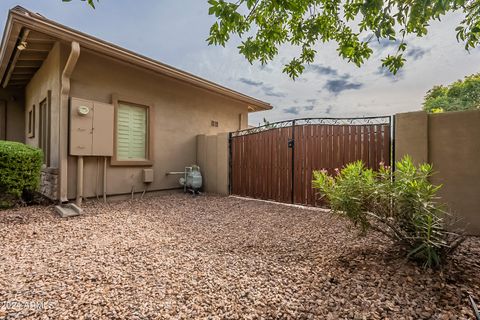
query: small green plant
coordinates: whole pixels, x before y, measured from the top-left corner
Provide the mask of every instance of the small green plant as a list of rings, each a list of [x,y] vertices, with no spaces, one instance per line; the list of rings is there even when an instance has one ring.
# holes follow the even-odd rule
[[[407,156],[397,163],[394,178],[389,167],[381,165],[378,173],[365,167],[361,161],[348,164],[334,175],[330,175],[324,170],[314,172],[313,186],[326,198],[333,212],[346,217],[352,221],[354,225],[359,227],[364,235],[369,229],[383,233],[405,249],[407,258],[419,261],[426,267],[438,266],[465,238],[460,235],[449,230],[448,219],[449,215],[438,201],[437,192],[441,187],[433,185],[428,181],[433,172],[431,164],[423,164],[416,167],[409,156]]]
[[[0,206],[5,207],[10,206],[20,199],[25,192],[33,192],[37,190],[39,185],[41,168],[43,160],[43,154],[41,150],[16,142],[4,141],[0,141]]]

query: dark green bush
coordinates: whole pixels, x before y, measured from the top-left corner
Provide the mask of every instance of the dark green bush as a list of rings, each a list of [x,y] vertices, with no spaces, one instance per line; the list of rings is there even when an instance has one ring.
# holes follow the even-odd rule
[[[40,181],[41,168],[43,161],[43,154],[40,149],[34,148],[18,142],[0,141],[0,206],[8,206],[19,200],[24,193],[37,191]]]
[[[432,174],[432,166],[428,164],[414,165],[408,156],[396,163],[396,170],[393,177],[390,168],[382,165],[379,171],[375,172],[365,167],[361,160],[347,165],[334,176],[330,175],[325,171],[318,171],[314,172],[313,186],[327,199],[333,211],[349,219],[365,233],[370,229],[378,231],[386,235],[403,248],[408,258],[422,262],[427,267],[432,267],[441,264],[450,253],[454,251],[463,240],[463,236],[450,231],[449,213],[445,211],[436,194],[441,186],[436,186],[430,183],[429,179]]]

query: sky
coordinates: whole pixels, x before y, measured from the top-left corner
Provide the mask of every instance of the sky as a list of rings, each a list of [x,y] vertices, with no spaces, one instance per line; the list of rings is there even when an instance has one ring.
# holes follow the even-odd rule
[[[441,22],[432,22],[427,37],[419,38],[408,38],[407,62],[404,68],[395,76],[381,69],[381,59],[394,50],[395,46],[385,41],[372,44],[374,55],[360,68],[341,59],[336,52],[336,46],[332,43],[317,45],[317,58],[295,82],[282,72],[283,65],[294,57],[298,50],[290,46],[283,46],[275,60],[263,67],[259,62],[251,65],[238,52],[239,39],[233,37],[226,47],[208,45],[206,41],[210,27],[216,18],[208,15],[208,0],[100,0],[95,11],[79,0],[64,4],[61,0],[0,0],[0,24],[4,26],[10,8],[19,5],[65,25],[108,41],[269,103],[273,106],[273,110],[249,114],[249,123],[256,126],[266,118],[269,122],[305,117],[353,117],[390,115],[400,112],[420,110],[425,93],[435,85],[446,85],[463,77],[480,71],[480,48],[466,52],[462,43],[457,42],[454,30],[463,17],[456,13],[445,16]]]

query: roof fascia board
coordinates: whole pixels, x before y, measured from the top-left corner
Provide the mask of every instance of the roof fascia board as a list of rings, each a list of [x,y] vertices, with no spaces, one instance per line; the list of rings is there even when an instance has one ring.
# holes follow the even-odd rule
[[[10,12],[7,20],[1,44],[0,59],[0,80],[3,80],[4,74],[5,76],[6,69],[9,64],[10,57],[12,56],[15,46],[20,35],[21,29],[22,31],[22,26],[13,22],[12,16],[12,12]]]

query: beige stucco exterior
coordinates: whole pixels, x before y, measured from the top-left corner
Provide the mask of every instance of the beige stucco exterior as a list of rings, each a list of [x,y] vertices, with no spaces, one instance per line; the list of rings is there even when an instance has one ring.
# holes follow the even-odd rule
[[[58,167],[59,141],[59,125],[60,75],[61,69],[60,44],[57,42],[51,51],[41,67],[30,81],[25,90],[24,123],[28,124],[28,113],[31,108],[35,107],[36,112],[35,127],[35,133],[33,137],[28,137],[28,129],[25,125],[25,131],[26,143],[33,146],[39,146],[39,106],[41,102],[49,98],[49,90],[51,99],[50,103],[51,109],[50,120],[50,130],[51,134],[50,151],[51,167]]]
[[[45,145],[47,157],[42,173],[42,193],[53,199],[61,202],[81,197],[93,197],[101,194],[105,188],[106,195],[117,195],[135,192],[152,191],[179,188],[178,176],[166,175],[171,171],[181,171],[187,166],[198,163],[197,154],[197,135],[214,135],[248,127],[248,112],[272,109],[269,104],[201,78],[64,26],[21,7],[16,7],[10,10],[0,50],[0,84],[4,88],[0,90],[0,138],[19,141],[38,147]],[[87,105],[95,106],[98,117],[100,105],[106,110],[117,110],[119,96],[124,101],[148,107],[148,157],[142,162],[136,161],[122,162],[115,158],[117,138],[103,139],[100,145],[94,143],[96,152],[79,157],[69,146],[74,132],[83,128],[72,127],[72,116],[70,103],[73,98],[88,100]],[[99,137],[99,122],[102,130],[115,130],[117,113],[108,111],[105,119],[95,118],[97,130],[91,137]],[[40,106],[45,100],[48,104],[48,134],[43,131],[43,138],[40,142]],[[143,171],[146,167],[153,170],[154,178],[148,185],[143,182]],[[28,123],[31,117],[28,112],[35,109],[34,133],[30,132]],[[109,151],[106,156],[102,144],[113,150],[113,157]],[[42,127],[47,127],[43,116]],[[224,156],[218,161],[225,161]],[[88,133],[84,138],[89,139]]]
[[[197,163],[203,170],[204,176],[204,191],[211,193],[216,193],[222,195],[229,195],[229,133],[220,133],[215,135],[201,135],[197,136]]]
[[[155,74],[99,55],[88,51],[82,51],[71,79],[70,95],[73,97],[107,103],[112,103],[112,96],[117,94],[139,104],[146,102],[153,105],[154,110],[153,129],[153,166],[114,166],[109,160],[107,170],[107,194],[111,195],[129,193],[133,190],[137,192],[143,191],[146,187],[151,191],[178,188],[178,176],[166,175],[167,172],[183,170],[185,166],[197,164],[197,135],[202,134],[209,135],[246,128],[248,110],[245,104],[209,91],[189,85],[168,77]],[[93,197],[102,192],[103,159],[96,157],[84,157],[84,197]],[[76,194],[76,157],[68,156],[68,198],[73,199]],[[147,186],[142,181],[142,172],[145,167],[151,167],[154,171],[154,182]],[[211,120],[218,122],[218,127],[211,127]],[[66,47],[62,49],[68,51]]]
[[[406,154],[411,155],[416,163],[427,162],[432,163],[436,173],[430,180],[435,184],[439,184],[443,186],[439,193],[441,199],[455,215],[462,219],[458,225],[465,227],[468,233],[480,235],[480,168],[479,164],[480,154],[480,111],[463,111],[428,115],[424,112],[409,113],[396,115],[395,151],[397,160]]]
[[[0,138],[11,141],[15,141],[24,143],[25,139],[24,128],[25,130],[24,113],[24,94],[22,90],[10,90],[0,89],[0,108],[3,108],[0,111],[0,131],[2,131]]]
[[[396,137],[395,141],[396,159],[397,161],[403,157],[406,154],[410,155],[416,164],[428,162],[428,113],[421,111],[417,112],[402,113],[395,115],[395,127]]]

